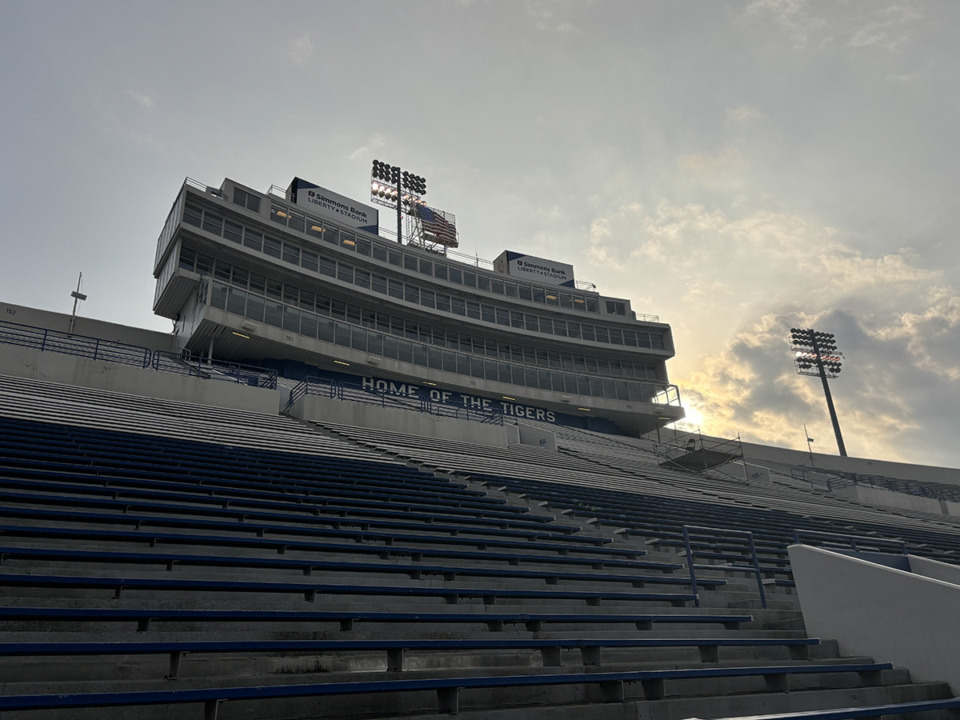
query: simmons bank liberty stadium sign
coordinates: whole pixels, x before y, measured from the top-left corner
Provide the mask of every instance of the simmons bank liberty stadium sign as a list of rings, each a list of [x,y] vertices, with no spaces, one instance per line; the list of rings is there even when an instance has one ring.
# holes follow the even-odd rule
[[[505,251],[493,261],[495,270],[518,279],[549,285],[568,287],[575,287],[573,266],[568,264],[511,251]]]

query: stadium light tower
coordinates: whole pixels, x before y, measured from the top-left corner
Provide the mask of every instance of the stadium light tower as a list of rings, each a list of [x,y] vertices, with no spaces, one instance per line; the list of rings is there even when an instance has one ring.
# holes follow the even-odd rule
[[[426,179],[403,170],[398,166],[393,166],[374,159],[371,174],[371,199],[378,204],[391,208],[395,207],[397,215],[397,242],[402,243],[402,216],[404,212],[411,213],[416,205],[425,204],[422,198],[426,191]]]
[[[840,456],[847,456],[829,386],[828,379],[836,378],[841,371],[843,356],[837,349],[834,334],[817,332],[812,329],[803,329],[791,328],[791,346],[795,354],[795,361],[797,373],[802,375],[819,376],[821,379],[831,420],[835,432]]]

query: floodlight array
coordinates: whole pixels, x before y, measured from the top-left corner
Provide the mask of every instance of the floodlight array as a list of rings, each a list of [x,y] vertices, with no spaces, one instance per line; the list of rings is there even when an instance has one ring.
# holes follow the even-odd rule
[[[373,178],[396,185],[398,185],[400,180],[400,167],[389,165],[378,160],[373,160],[372,174]]]
[[[818,332],[811,329],[803,329],[791,328],[791,340],[792,348],[795,352],[795,361],[798,373],[808,375],[819,375],[822,367],[824,374],[830,378],[836,378],[842,370],[843,357],[842,353],[838,352],[834,335],[830,333]]]

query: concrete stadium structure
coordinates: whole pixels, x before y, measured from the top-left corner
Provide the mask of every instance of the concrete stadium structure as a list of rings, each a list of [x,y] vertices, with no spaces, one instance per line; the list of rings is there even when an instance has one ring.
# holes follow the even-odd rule
[[[0,715],[4,718],[399,718],[726,718],[946,717],[960,708],[955,606],[960,599],[958,471],[809,454],[740,443],[723,465],[683,464],[723,442],[662,428],[683,414],[664,365],[673,352],[668,325],[633,315],[625,301],[474,268],[472,285],[461,287],[469,265],[301,210],[288,194],[259,193],[227,180],[215,190],[189,181],[181,188],[158,243],[156,311],[177,321],[169,335],[77,317],[28,308],[0,302],[0,587]]]

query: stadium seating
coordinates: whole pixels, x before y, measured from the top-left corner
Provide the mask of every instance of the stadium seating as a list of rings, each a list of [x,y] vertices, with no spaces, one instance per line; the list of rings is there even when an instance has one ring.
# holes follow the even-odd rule
[[[697,578],[693,586],[683,545],[683,526],[704,525],[754,533],[761,568],[773,581],[790,577],[784,549],[796,529],[903,540],[914,552],[955,559],[957,529],[906,515],[889,519],[867,507],[830,503],[818,514],[818,496],[790,485],[758,495],[660,468],[630,442],[571,433],[558,454],[525,447],[495,449],[408,435],[153,399],[0,376],[0,684],[0,714],[5,718],[232,718],[391,718],[403,716],[637,718],[725,717],[792,712],[807,720],[918,712],[935,718],[960,705],[944,683],[911,683],[907,670],[868,658],[840,656],[835,641],[805,637],[795,594],[771,581],[763,608],[735,534],[696,538]]]

